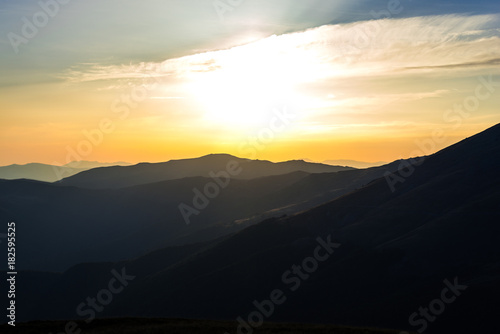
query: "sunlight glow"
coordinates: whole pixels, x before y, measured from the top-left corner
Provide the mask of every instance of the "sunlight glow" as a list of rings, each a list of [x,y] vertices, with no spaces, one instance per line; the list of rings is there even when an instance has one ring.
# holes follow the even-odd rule
[[[244,44],[258,35],[235,41],[235,47],[201,50],[196,53],[154,62],[122,63],[78,63],[57,74],[63,83],[44,84],[30,94],[37,98],[25,99],[25,92],[16,85],[3,89],[2,101],[6,109],[18,110],[3,116],[3,138],[17,138],[15,143],[7,139],[2,149],[10,155],[25,154],[33,159],[32,144],[25,141],[29,134],[41,133],[51,139],[37,143],[41,162],[49,151],[59,160],[57,150],[51,148],[55,142],[71,145],[82,129],[95,129],[104,113],[116,123],[115,142],[106,140],[99,153],[108,160],[124,160],[118,153],[133,156],[135,161],[158,159],[173,152],[184,157],[213,152],[225,152],[242,155],[238,147],[268,128],[276,110],[293,110],[297,117],[265,145],[258,144],[258,155],[270,159],[311,158],[319,161],[337,157],[358,160],[397,160],[405,148],[408,153],[414,151],[414,138],[425,138],[432,128],[448,128],[447,136],[451,141],[477,132],[498,121],[498,93],[481,102],[478,110],[462,120],[463,126],[457,129],[447,120],[448,110],[474,92],[480,78],[498,83],[498,60],[500,56],[499,15],[458,16],[448,15],[358,22],[349,24],[327,25],[299,32],[266,37]],[[139,146],[138,137],[151,151],[130,149]],[[57,121],[41,116],[49,112],[59,117]],[[54,108],[54,100],[61,102]],[[99,92],[90,96],[86,92]]]
[[[314,63],[314,59],[304,52],[285,52],[281,44],[290,42],[273,36],[263,40],[224,51],[217,56],[217,66],[213,71],[196,74],[191,83],[190,88],[191,92],[198,101],[205,112],[205,119],[210,122],[224,123],[229,126],[243,126],[259,124],[265,121],[274,106],[284,103],[290,104],[300,99],[295,87],[299,83],[306,81],[312,74],[310,65]]]

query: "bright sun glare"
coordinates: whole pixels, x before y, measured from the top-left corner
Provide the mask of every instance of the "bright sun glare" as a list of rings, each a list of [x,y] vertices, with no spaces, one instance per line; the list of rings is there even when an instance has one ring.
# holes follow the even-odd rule
[[[218,55],[216,59],[207,59],[207,61],[215,61],[216,66],[210,71],[196,74],[191,86],[191,91],[204,110],[206,121],[212,122],[233,127],[244,127],[259,124],[265,121],[276,105],[285,101],[289,103],[297,97],[294,87],[297,73],[294,69],[301,65],[301,60],[297,59],[297,55],[283,54],[278,50],[280,46],[276,42],[277,37],[271,37],[257,42],[224,51]]]

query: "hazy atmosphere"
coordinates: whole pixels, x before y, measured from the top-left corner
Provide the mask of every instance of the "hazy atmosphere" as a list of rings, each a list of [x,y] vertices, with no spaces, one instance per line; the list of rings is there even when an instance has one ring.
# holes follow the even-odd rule
[[[1,1],[0,27],[2,31],[0,67],[3,74],[0,81],[1,120],[0,163],[4,165],[34,162],[64,164],[73,160],[124,161],[133,163],[193,157],[211,153],[228,153],[243,157],[279,161],[292,159],[386,161],[418,155],[414,151],[438,129],[443,139],[423,153],[428,154],[482,130],[499,121],[500,94],[491,94],[499,86],[500,30],[499,5],[493,1],[357,1],[234,1],[235,6],[219,1],[69,1],[47,8],[51,15],[35,15],[42,9],[36,1]],[[290,116],[272,125],[276,112]],[[70,150],[76,151],[78,156],[65,161]],[[105,124],[102,139],[99,134],[101,122]],[[475,89],[485,81],[489,83],[483,89]],[[466,98],[481,94],[479,101]],[[92,147],[80,143],[88,140]]]

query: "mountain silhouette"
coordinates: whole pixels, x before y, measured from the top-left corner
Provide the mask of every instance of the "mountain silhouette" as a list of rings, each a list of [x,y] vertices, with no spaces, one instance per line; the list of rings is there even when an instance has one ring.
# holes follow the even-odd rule
[[[500,180],[497,173],[500,162],[500,124],[445,149],[427,158],[418,165],[377,180],[354,192],[307,211],[287,217],[270,219],[248,228],[165,270],[139,278],[108,311],[110,315],[126,314],[195,317],[235,318],[252,312],[252,301],[268,299],[270,291],[277,288],[287,291],[288,301],[274,313],[272,321],[295,321],[326,322],[398,328],[404,328],[415,331],[423,328],[421,316],[419,326],[410,326],[409,317],[421,307],[440,297],[446,280],[467,288],[445,314],[425,323],[429,333],[497,332],[499,328],[495,315],[500,309],[494,297],[500,295],[500,277],[498,269],[500,250],[498,243],[500,212],[498,205],[500,197]],[[341,245],[330,258],[305,280],[297,291],[290,292],[281,276],[293,265],[302,263],[315,249],[318,236],[326,240],[328,236]],[[393,178],[401,180],[393,189],[387,183]]]
[[[53,182],[60,181],[62,178],[71,176],[84,171],[94,168],[108,166],[127,165],[129,164],[124,162],[108,163],[102,163],[95,161],[76,161],[60,166],[37,163],[31,163],[23,165],[14,164],[12,165],[0,167],[0,179],[28,179],[47,182]]]
[[[498,246],[500,183],[498,168],[500,164],[500,124],[423,159],[413,161],[413,165],[400,161],[405,167],[371,182],[362,188],[311,209],[285,217],[268,219],[233,234],[203,243],[166,248],[135,259],[120,262],[79,265],[56,277],[32,272],[25,284],[35,279],[40,303],[47,305],[47,297],[51,295],[50,307],[43,316],[49,318],[74,317],[74,310],[69,307],[99,288],[109,275],[111,268],[124,268],[135,277],[134,282],[107,307],[100,316],[148,316],[231,319],[246,318],[255,308],[255,304],[269,299],[272,291],[279,289],[286,295],[286,302],[276,307],[270,321],[317,322],[418,330],[434,333],[498,332],[499,326],[495,319],[500,309],[495,299],[500,293],[500,277],[498,269],[500,250]],[[294,265],[304,265],[319,245],[336,244],[334,253],[302,279],[290,273]],[[444,314],[425,320],[415,312],[441,298],[446,287],[455,293],[455,302],[446,305]],[[84,283],[84,277],[94,277]]]
[[[59,183],[46,183],[29,180],[0,180],[0,219],[18,222],[18,232],[23,235],[24,245],[18,247],[19,258],[18,267],[22,269],[61,271],[77,263],[93,261],[115,261],[139,256],[149,251],[163,247],[210,240],[233,233],[270,217],[277,217],[306,210],[356,189],[388,172],[397,170],[399,162],[371,169],[311,174],[299,171],[286,174],[250,179],[231,179],[227,187],[220,190],[220,194],[208,202],[205,208],[185,219],[179,208],[180,203],[193,208],[197,190],[203,192],[207,184],[213,183],[215,179],[207,177],[192,177],[139,185],[120,189],[86,189],[73,186],[64,186]],[[259,163],[246,165],[247,174],[251,174],[252,165],[261,168]],[[57,242],[46,242],[46,240],[57,240]]]
[[[346,166],[357,168],[367,168],[381,166],[387,164],[387,162],[380,161],[376,162],[366,162],[354,160],[327,160],[322,162],[325,164],[331,165],[335,165]]]
[[[141,163],[133,166],[97,168],[63,179],[59,184],[63,185],[97,189],[114,188],[122,188],[137,185],[190,177],[208,177],[210,172],[217,173],[226,171],[230,162],[234,162],[238,173],[230,176],[239,179],[251,179],[260,177],[280,175],[298,171],[313,173],[335,172],[345,170],[352,170],[352,167],[333,166],[316,163],[310,163],[300,160],[273,163],[269,161],[244,159],[225,154],[211,154],[200,158],[176,160],[160,163]]]

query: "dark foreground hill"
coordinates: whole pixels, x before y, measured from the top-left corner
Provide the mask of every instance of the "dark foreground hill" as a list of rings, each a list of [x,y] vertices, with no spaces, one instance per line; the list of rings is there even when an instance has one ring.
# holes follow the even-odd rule
[[[238,325],[236,322],[222,321],[197,320],[179,319],[152,319],[130,318],[119,318],[115,319],[101,319],[88,324],[83,321],[75,322],[76,328],[87,334],[107,334],[111,333],[130,334],[144,333],[153,334],[162,334],[166,333],[173,334],[212,334],[235,333]],[[258,333],[263,334],[399,334],[399,332],[390,330],[348,327],[327,325],[285,324],[266,323],[259,328]],[[17,324],[15,328],[5,325],[0,325],[1,332],[7,334],[11,333],[20,334],[59,333],[64,329],[68,322],[66,321],[56,321],[52,322],[34,322]]]
[[[31,305],[23,314],[26,318],[91,318],[87,297],[98,296],[117,272],[126,278],[126,286],[93,316],[114,316],[181,317],[243,320],[249,324],[259,319],[267,321],[328,323],[385,328],[398,328],[429,333],[500,333],[498,320],[500,289],[500,249],[498,243],[500,232],[500,179],[498,173],[500,162],[500,124],[430,156],[418,166],[411,166],[387,177],[379,179],[356,191],[313,209],[287,217],[270,219],[218,240],[196,245],[170,248],[125,262],[78,265],[63,274],[23,273],[24,283],[20,282],[19,290],[26,294],[18,296],[20,305]]]
[[[144,184],[190,177],[209,177],[209,172],[218,173],[225,170],[235,179],[251,179],[269,176],[281,175],[299,171],[310,173],[319,173],[334,172],[355,169],[351,167],[334,166],[317,163],[311,163],[300,160],[275,163],[269,161],[244,159],[225,154],[212,154],[203,157],[192,159],[173,160],[161,163],[142,163],[131,166],[124,166],[97,168],[63,179],[60,184],[68,186],[76,186],[86,188],[102,189],[109,188],[121,188]],[[235,168],[233,174],[228,168],[228,164],[234,164]]]

